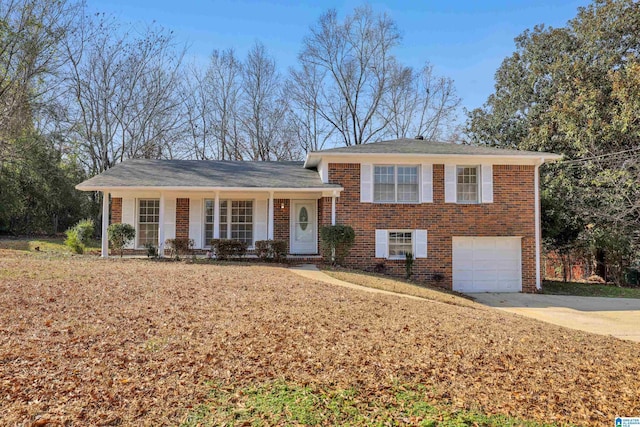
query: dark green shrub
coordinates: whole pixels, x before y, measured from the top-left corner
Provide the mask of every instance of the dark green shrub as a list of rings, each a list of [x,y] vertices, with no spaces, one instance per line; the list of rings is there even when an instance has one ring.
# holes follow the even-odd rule
[[[414,262],[414,258],[412,253],[411,252],[407,252],[406,254],[405,252],[405,277],[406,279],[410,279],[413,273],[412,270]]]
[[[334,265],[343,263],[344,259],[348,256],[349,252],[355,241],[355,233],[352,227],[344,225],[335,225],[331,226],[323,226],[320,230],[321,244],[323,255],[326,261],[330,261]]]
[[[247,243],[240,241],[228,239],[211,239],[211,246],[215,254],[217,259],[222,260],[233,258],[242,258],[246,253],[248,247]]]
[[[181,255],[187,255],[192,253],[194,244],[194,240],[187,238],[176,238],[172,239],[168,239],[164,242],[168,245],[176,259],[179,259]]]
[[[286,258],[287,245],[287,241],[277,240],[261,240],[255,242],[255,246],[256,254],[259,258],[266,261],[271,260],[278,262]]]
[[[147,254],[148,258],[157,258],[158,256],[158,249],[154,244],[150,243],[145,243],[144,246],[147,251]]]
[[[108,226],[108,238],[110,242],[112,247],[120,252],[121,258],[123,255],[124,246],[125,246],[135,238],[135,228],[129,224],[118,223],[114,223]]]

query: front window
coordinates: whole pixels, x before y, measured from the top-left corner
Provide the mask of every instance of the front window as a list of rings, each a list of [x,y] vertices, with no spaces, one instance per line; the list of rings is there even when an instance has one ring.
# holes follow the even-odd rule
[[[418,166],[403,166],[381,165],[374,168],[374,201],[382,203],[398,202],[403,203],[418,203]]]
[[[156,246],[158,243],[159,217],[160,203],[159,199],[139,199],[138,238],[138,246],[142,247],[148,244]]]
[[[457,176],[456,180],[457,184],[457,203],[479,203],[479,174],[477,166],[457,166]]]
[[[407,253],[413,253],[413,249],[412,232],[402,231],[403,232],[394,231],[390,231],[388,240],[389,250],[389,258],[404,259]]]
[[[242,241],[249,245],[253,245],[253,201],[249,200],[220,200],[220,216],[219,239],[230,239]],[[205,241],[208,246],[214,235],[214,200],[205,200]]]

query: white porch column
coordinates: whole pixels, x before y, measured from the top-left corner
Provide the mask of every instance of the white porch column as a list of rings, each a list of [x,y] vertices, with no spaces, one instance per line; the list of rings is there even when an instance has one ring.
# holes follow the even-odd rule
[[[165,200],[164,193],[162,192],[160,193],[159,208],[159,219],[158,242],[158,255],[161,259],[164,257],[165,235]]]
[[[108,253],[109,249],[108,242],[109,211],[109,201],[110,193],[105,191],[103,193],[102,216],[102,221],[101,258],[108,258]]]
[[[213,238],[215,239],[219,239],[220,237],[220,205],[219,192],[215,192],[214,207],[214,223]],[[209,246],[210,242],[205,242],[207,246],[208,244]]]
[[[334,192],[332,196],[331,215],[331,225],[336,225],[336,192]]]
[[[268,206],[268,237],[267,235],[268,240],[273,240],[274,238],[274,193],[270,191],[269,195]]]

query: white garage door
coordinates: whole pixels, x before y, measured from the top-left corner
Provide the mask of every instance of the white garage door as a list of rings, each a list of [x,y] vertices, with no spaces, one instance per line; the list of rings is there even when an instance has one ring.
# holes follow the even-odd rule
[[[452,243],[453,281],[453,289],[462,292],[520,292],[522,288],[521,259],[521,237],[453,237]]]

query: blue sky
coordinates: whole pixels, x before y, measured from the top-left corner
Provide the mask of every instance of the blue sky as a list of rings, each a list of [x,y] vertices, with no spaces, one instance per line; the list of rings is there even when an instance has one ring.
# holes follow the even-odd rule
[[[526,29],[542,23],[548,26],[563,26],[576,15],[578,7],[588,5],[589,1],[567,0],[510,1],[504,0],[468,1],[426,1],[387,0],[368,2],[376,12],[386,12],[395,20],[403,36],[402,45],[395,53],[403,63],[417,67],[428,61],[434,65],[437,73],[453,78],[464,107],[471,109],[481,106],[493,89],[493,77],[502,60],[514,51],[514,38]],[[111,13],[126,23],[149,23],[153,21],[173,31],[179,41],[190,45],[189,54],[199,60],[203,60],[215,49],[234,48],[241,58],[256,41],[264,43],[282,71],[295,64],[302,40],[322,13],[331,8],[336,9],[341,17],[350,13],[363,1],[296,1],[274,0],[266,1],[246,0],[87,0],[90,11]]]

